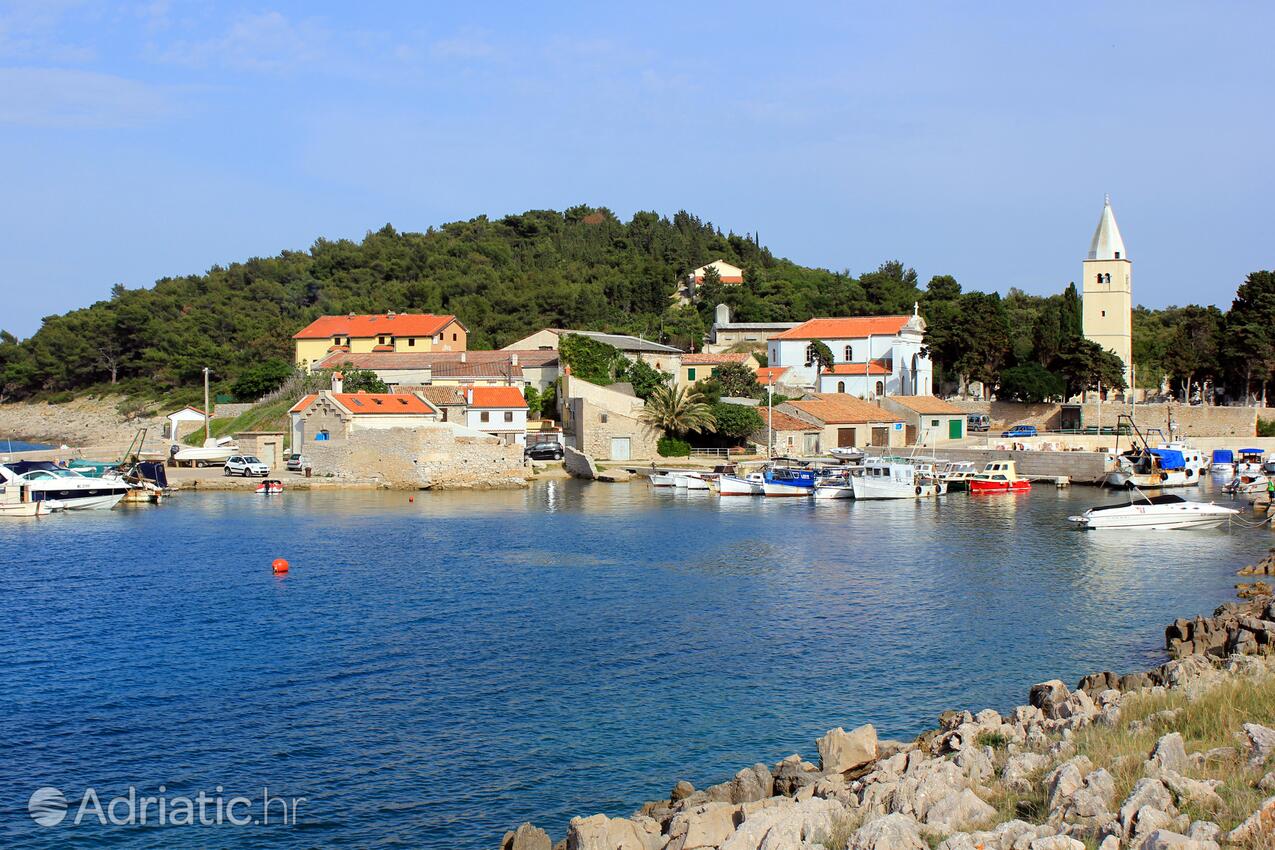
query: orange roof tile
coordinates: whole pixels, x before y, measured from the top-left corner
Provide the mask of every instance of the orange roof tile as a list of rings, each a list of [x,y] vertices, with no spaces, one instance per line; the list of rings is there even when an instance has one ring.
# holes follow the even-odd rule
[[[868,317],[816,318],[769,338],[778,340],[829,339],[850,339],[865,338],[871,335],[897,334],[909,320],[911,316],[873,316]]]
[[[314,401],[318,397],[317,394],[309,394],[300,399],[293,407],[289,409],[289,413],[300,413],[307,409]]]
[[[810,399],[788,402],[792,406],[828,424],[862,424],[872,422],[895,422],[902,421],[894,414],[859,398],[843,394],[816,394]]]
[[[875,360],[867,363],[849,363],[835,364],[829,369],[823,370],[822,375],[866,375],[870,374],[879,375],[890,374],[889,370],[881,360]]]
[[[765,408],[756,408],[765,428],[773,424],[774,430],[781,431],[817,432],[821,430],[819,426],[778,410],[769,413]]]
[[[757,375],[759,382],[764,386],[770,385],[775,383],[787,372],[789,367],[768,367],[760,367],[757,371]]]
[[[453,315],[411,314],[375,314],[371,315],[337,316],[324,316],[317,319],[294,335],[293,339],[318,339],[339,336],[348,336],[354,338],[366,338],[382,335],[428,337],[436,334],[458,319]]]
[[[711,354],[701,353],[699,354],[686,354],[682,356],[681,361],[682,366],[707,365],[720,365],[730,363],[744,364],[752,355],[748,353],[727,353]]]
[[[361,393],[333,393],[332,397],[343,407],[357,415],[373,414],[380,415],[423,415],[437,412],[425,400],[412,394],[378,393]]]
[[[966,415],[965,411],[939,398],[932,396],[890,396],[889,400],[920,414],[941,415]]]
[[[477,408],[526,408],[526,402],[520,389],[516,387],[475,387],[466,389],[470,407]]]

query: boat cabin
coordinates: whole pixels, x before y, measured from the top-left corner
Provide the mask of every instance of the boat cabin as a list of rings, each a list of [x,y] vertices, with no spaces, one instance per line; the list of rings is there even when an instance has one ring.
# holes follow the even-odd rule
[[[1018,480],[1015,461],[1009,460],[988,462],[982,471],[972,476],[974,479],[986,481],[997,481],[1012,482]]]

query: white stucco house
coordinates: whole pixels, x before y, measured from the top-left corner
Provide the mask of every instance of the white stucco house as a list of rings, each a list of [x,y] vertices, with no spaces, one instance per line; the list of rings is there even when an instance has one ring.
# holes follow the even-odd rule
[[[166,416],[167,423],[165,437],[175,441],[194,430],[204,427],[207,416],[204,411],[188,406],[171,413]]]
[[[815,389],[819,393],[841,393],[869,400],[892,395],[929,396],[933,394],[933,370],[931,361],[923,352],[925,323],[915,306],[912,316],[815,318],[769,338],[767,342],[768,366],[786,368],[786,382]],[[826,344],[833,355],[834,365],[820,374],[816,368],[812,344],[817,340]]]
[[[466,426],[471,429],[484,432],[497,437],[507,444],[525,445],[527,428],[527,406],[521,390],[517,387],[505,386],[472,386],[463,388],[466,402]]]

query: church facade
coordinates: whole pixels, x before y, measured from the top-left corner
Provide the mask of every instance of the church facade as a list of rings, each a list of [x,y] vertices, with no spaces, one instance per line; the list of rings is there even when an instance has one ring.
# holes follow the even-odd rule
[[[1115,353],[1124,363],[1126,383],[1132,388],[1132,295],[1131,288],[1132,264],[1127,254],[1108,195],[1086,259],[1083,263],[1082,314],[1083,333],[1086,338]]]

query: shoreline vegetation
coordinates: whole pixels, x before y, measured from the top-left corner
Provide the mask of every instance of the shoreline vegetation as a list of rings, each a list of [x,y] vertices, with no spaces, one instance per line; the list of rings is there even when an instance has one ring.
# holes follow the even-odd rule
[[[1057,679],[1031,686],[1027,703],[1004,715],[993,709],[943,712],[936,726],[909,742],[879,739],[872,724],[851,730],[833,729],[815,742],[815,761],[794,754],[769,767],[758,762],[726,781],[701,790],[678,780],[667,799],[648,802],[629,817],[573,817],[563,839],[554,844],[546,832],[527,822],[504,835],[499,850],[1219,850],[1275,850],[1275,599],[1265,577],[1275,576],[1275,548],[1267,557],[1237,574],[1259,580],[1236,585],[1240,601],[1221,604],[1211,616],[1176,620],[1165,629],[1165,648],[1174,658],[1151,670],[1120,675],[1106,670],[1083,677],[1074,691]]]

